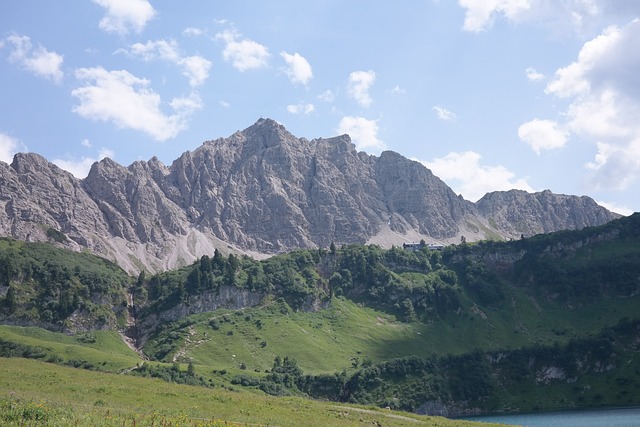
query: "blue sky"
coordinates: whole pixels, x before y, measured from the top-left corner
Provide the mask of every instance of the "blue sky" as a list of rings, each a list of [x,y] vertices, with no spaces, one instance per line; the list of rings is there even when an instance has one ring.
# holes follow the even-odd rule
[[[217,1],[92,0],[65,2],[42,0],[3,0],[0,7],[0,161],[10,163],[14,152],[36,152],[82,179],[93,162],[107,156],[124,165],[156,156],[166,164],[207,140],[226,137],[264,117],[274,118],[295,135],[309,139],[349,133],[358,149],[376,155],[387,149],[422,162],[467,200],[475,201],[487,192],[514,188],[589,196],[613,210],[627,214],[640,209],[640,2],[609,0],[329,0]]]

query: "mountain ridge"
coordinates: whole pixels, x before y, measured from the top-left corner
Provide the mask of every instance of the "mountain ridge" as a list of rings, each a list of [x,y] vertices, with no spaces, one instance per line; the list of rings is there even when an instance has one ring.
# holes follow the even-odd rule
[[[27,241],[56,241],[59,245],[76,250],[87,249],[116,262],[129,272],[155,272],[186,265],[217,248],[225,253],[238,253],[261,257],[298,248],[327,247],[332,243],[374,243],[386,247],[422,240],[429,242],[452,243],[460,240],[505,239],[564,229],[576,229],[604,223],[618,217],[587,197],[557,195],[547,191],[532,194],[516,190],[488,193],[475,204],[457,195],[439,178],[421,164],[388,150],[377,156],[358,151],[347,135],[309,140],[295,137],[280,124],[270,119],[260,119],[253,125],[228,137],[207,141],[193,151],[187,151],[167,166],[154,157],[147,161],[137,161],[126,167],[106,158],[93,164],[87,177],[79,180],[35,153],[18,153],[10,165],[0,162],[0,234]]]

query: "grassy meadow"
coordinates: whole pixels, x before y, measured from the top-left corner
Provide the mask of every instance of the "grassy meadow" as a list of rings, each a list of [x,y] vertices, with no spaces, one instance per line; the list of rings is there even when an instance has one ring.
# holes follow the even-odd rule
[[[95,426],[99,427],[124,426],[364,426],[417,426],[448,427],[489,425],[392,411],[371,407],[362,407],[290,397],[277,398],[255,393],[177,385],[157,380],[71,368],[38,361],[15,358],[0,358],[0,423],[4,426]]]
[[[82,363],[85,368],[111,372],[119,372],[135,366],[140,362],[140,356],[127,346],[116,331],[94,331],[71,336],[35,327],[19,327],[2,325],[0,329],[0,341],[17,343],[34,348],[44,355],[38,359],[48,360],[60,364],[78,365]]]
[[[327,309],[316,312],[297,312],[281,310],[275,303],[263,309],[255,308],[238,311],[221,310],[192,316],[167,326],[145,346],[145,352],[151,355],[164,345],[172,350],[163,357],[166,362],[176,361],[232,371],[244,366],[247,372],[261,372],[272,367],[274,358],[287,356],[296,360],[305,373],[329,373],[352,369],[354,363],[369,360],[374,363],[397,358],[438,354],[462,354],[467,352],[505,349],[538,344],[551,345],[564,343],[575,337],[597,334],[604,325],[613,325],[623,316],[634,317],[640,300],[640,295],[625,299],[603,299],[597,304],[583,305],[570,310],[545,300],[537,301],[513,287],[508,297],[513,302],[496,307],[484,307],[464,300],[466,308],[462,314],[451,313],[443,319],[431,323],[398,321],[394,315],[374,310],[343,298],[334,298]]]

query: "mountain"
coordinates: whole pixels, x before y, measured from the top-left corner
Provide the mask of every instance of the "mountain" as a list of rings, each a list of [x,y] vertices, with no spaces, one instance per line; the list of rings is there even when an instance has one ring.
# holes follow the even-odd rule
[[[260,119],[253,125],[228,137],[206,142],[194,151],[184,153],[168,167],[155,158],[124,167],[107,158],[93,165],[87,177],[81,181],[36,154],[17,154],[10,166],[0,161],[0,235],[28,241],[50,241],[74,250],[86,249],[116,262],[129,272],[161,271],[188,264],[205,254],[212,254],[216,248],[225,253],[243,253],[260,257],[299,248],[327,247],[332,243],[375,243],[385,247],[421,240],[444,243],[458,242],[463,235],[467,240],[518,238],[538,233],[602,224],[618,217],[587,197],[557,195],[547,191],[533,194],[517,191],[489,193],[475,204],[457,195],[427,168],[394,152],[385,151],[378,157],[357,151],[347,135],[310,140],[295,137],[281,125],[271,119]]]
[[[640,212],[596,227],[562,231],[509,241],[451,245],[440,250],[391,248],[386,250],[376,245],[345,245],[339,248],[298,250],[260,260],[215,252],[213,257],[204,256],[189,266],[152,275],[128,276],[113,263],[84,252],[79,253],[53,248],[50,244],[0,240],[0,356],[33,358],[66,365],[159,378],[168,381],[208,387],[259,391],[274,395],[295,395],[332,401],[384,407],[434,415],[459,416],[472,413],[553,410],[602,407],[637,406],[640,402],[640,320],[637,309],[640,299]],[[114,328],[128,334],[134,347],[149,364],[137,359],[119,340]],[[35,325],[49,329],[23,328],[4,325]]]
[[[552,193],[548,190],[533,194],[520,190],[510,190],[512,191],[488,193],[476,203],[477,210],[483,216],[489,219],[492,225],[513,238],[521,234],[529,236],[567,229],[580,229],[596,224],[602,224],[611,220],[612,214],[603,209],[591,198],[584,196],[580,197],[557,194]]]

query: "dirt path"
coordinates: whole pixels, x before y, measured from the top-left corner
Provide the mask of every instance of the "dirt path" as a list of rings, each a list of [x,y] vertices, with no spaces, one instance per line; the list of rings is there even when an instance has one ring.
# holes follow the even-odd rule
[[[186,358],[187,354],[187,350],[190,348],[194,348],[208,340],[203,340],[193,341],[192,338],[196,335],[196,331],[191,324],[188,328],[188,335],[185,339],[183,344],[179,350],[175,354],[172,359],[173,362],[177,362],[181,359]]]
[[[381,415],[386,417],[391,418],[417,423],[423,423],[423,421],[413,418],[405,416],[395,414],[391,413],[387,413],[383,411],[377,411],[364,409],[360,408],[341,406],[333,406],[332,408],[348,413],[349,411],[365,413],[373,415]]]

